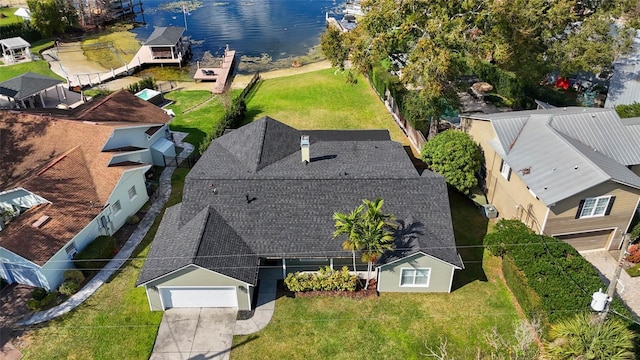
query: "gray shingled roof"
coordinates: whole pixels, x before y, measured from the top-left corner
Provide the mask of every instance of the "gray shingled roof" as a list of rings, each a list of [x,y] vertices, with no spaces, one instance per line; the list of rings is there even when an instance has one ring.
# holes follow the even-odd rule
[[[176,45],[181,38],[184,32],[185,32],[185,28],[181,27],[156,27],[144,44],[148,46],[172,46]]]
[[[332,132],[325,132],[311,139],[311,162],[304,166],[299,149],[300,134],[313,132],[298,131],[269,118],[262,118],[213,141],[186,178],[178,230],[198,217],[206,209],[212,209],[200,247],[208,262],[202,266],[239,272],[237,261],[245,261],[241,267],[254,269],[257,264],[251,265],[257,258],[280,257],[290,258],[311,257],[350,257],[350,253],[342,249],[343,239],[333,239],[334,222],[332,218],[334,212],[349,212],[364,200],[381,197],[385,201],[384,210],[403,220],[403,231],[398,233],[397,241],[412,245],[402,253],[407,255],[421,251],[458,267],[462,267],[455,245],[446,183],[442,177],[430,171],[424,171],[421,175],[416,171],[402,146],[378,131],[354,137],[361,140],[344,141],[345,132],[332,133],[340,140],[330,141]],[[169,243],[162,239],[168,234],[159,231],[150,254]],[[248,279],[251,274],[236,274],[231,277]],[[175,226],[175,219],[171,214],[170,222]]]
[[[62,81],[35,73],[29,72],[0,83],[0,94],[6,96],[10,97],[16,100],[20,100],[36,94],[44,90],[61,83]]]
[[[640,138],[633,135],[632,126],[624,123],[612,109],[582,108],[570,107],[470,116],[474,118],[491,121],[497,136],[488,142],[529,188],[548,206],[601,183],[611,180],[640,189],[640,178],[628,169],[627,165],[640,164]],[[523,169],[530,169],[526,175]]]

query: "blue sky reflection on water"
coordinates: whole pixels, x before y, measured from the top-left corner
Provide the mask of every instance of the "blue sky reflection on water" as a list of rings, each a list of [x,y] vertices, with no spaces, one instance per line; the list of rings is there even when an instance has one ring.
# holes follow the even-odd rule
[[[187,34],[196,42],[192,47],[194,60],[199,60],[206,50],[215,55],[221,55],[226,43],[240,55],[257,56],[267,52],[274,60],[287,57],[305,55],[311,47],[318,45],[320,36],[325,30],[325,12],[335,11],[343,0],[230,0],[226,1],[210,0],[201,0],[202,6],[192,11],[187,17]],[[175,3],[179,6],[180,2],[173,0],[143,0],[144,16],[147,24],[132,30],[140,40],[145,40],[153,30],[154,26],[184,26],[184,17],[178,7],[175,11],[159,10],[157,6],[168,3]]]

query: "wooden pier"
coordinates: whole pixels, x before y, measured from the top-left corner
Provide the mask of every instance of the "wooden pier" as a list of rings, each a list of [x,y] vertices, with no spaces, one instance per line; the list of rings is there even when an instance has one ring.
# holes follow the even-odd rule
[[[228,46],[227,46],[222,57],[220,67],[211,68],[200,67],[199,63],[198,61],[196,72],[192,78],[196,81],[210,81],[216,83],[212,91],[215,94],[221,94],[227,89],[227,85],[233,72],[235,59],[236,50],[230,50]]]

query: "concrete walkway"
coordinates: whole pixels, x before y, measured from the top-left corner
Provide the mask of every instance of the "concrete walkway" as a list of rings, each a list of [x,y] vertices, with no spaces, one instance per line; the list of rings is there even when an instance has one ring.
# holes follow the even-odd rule
[[[640,277],[633,278],[626,273],[623,269],[616,288],[617,293],[632,311],[638,320],[640,320],[639,313],[640,315]],[[608,286],[617,266],[617,261],[610,252],[602,250],[597,250],[593,251],[584,251],[579,253],[599,270],[602,279]],[[594,292],[599,289],[593,289]],[[606,292],[605,288],[602,292]]]
[[[26,319],[21,321],[15,325],[22,326],[32,325],[48,321],[69,312],[81,304],[86,300],[101,286],[131,257],[132,253],[142,240],[149,230],[155,219],[162,210],[171,192],[171,176],[176,167],[166,167],[162,173],[160,178],[157,197],[134,232],[113,259],[93,278],[79,291],[63,303],[55,307],[45,311],[35,313]],[[181,154],[181,158],[186,157],[193,151],[193,146],[182,141],[188,135],[185,133],[174,132],[174,137],[176,145],[185,148]]]
[[[280,269],[262,269],[259,274],[260,284],[256,307],[254,311],[254,315],[249,319],[243,320],[237,320],[234,335],[247,335],[255,333],[261,330],[268,325],[273,315],[275,307],[277,280],[282,278]]]

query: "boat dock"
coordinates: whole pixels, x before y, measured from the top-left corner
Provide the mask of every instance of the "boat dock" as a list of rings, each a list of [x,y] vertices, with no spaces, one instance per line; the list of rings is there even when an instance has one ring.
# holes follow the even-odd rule
[[[210,81],[216,83],[212,91],[215,94],[222,94],[226,89],[234,68],[236,50],[230,50],[228,46],[227,46],[222,57],[220,67],[200,67],[199,61],[197,64],[197,68],[193,78],[196,81]]]

